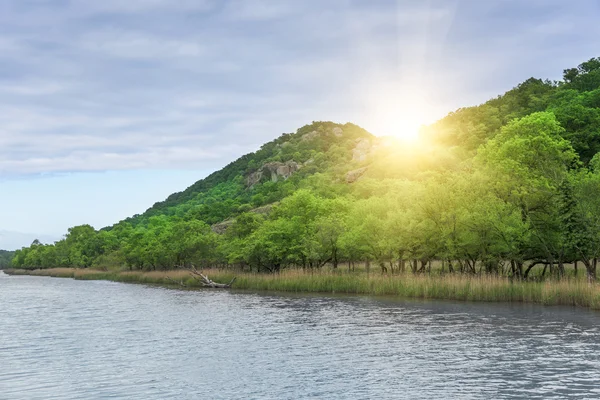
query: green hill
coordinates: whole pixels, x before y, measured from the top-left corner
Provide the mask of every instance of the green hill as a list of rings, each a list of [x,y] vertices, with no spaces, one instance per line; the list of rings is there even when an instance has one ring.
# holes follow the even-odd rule
[[[269,271],[290,267],[319,268],[329,264],[335,269],[340,262],[376,264],[383,270],[425,271],[431,260],[441,261],[446,270],[475,274],[485,273],[527,277],[534,265],[545,265],[551,275],[565,275],[565,263],[582,262],[593,279],[600,247],[600,59],[592,59],[564,72],[564,80],[557,82],[531,78],[501,96],[480,105],[460,109],[424,129],[419,145],[405,145],[392,138],[377,138],[356,125],[317,121],[291,134],[285,134],[200,181],[139,214],[99,231],[87,225],[70,228],[65,238],[54,245],[34,244],[17,252],[12,264],[27,268],[63,266],[144,269],[165,269],[189,264]]]
[[[351,152],[357,140],[376,141],[377,139],[365,130],[353,124],[342,125],[329,122],[315,122],[301,128],[295,133],[282,135],[278,138],[264,145],[256,152],[245,155],[204,179],[197,182],[182,192],[172,194],[166,200],[155,204],[143,214],[127,219],[126,222],[136,225],[147,222],[149,217],[164,215],[199,219],[212,224],[230,217],[242,211],[278,201],[293,192],[300,182],[311,175],[328,170],[331,166],[352,163]]]

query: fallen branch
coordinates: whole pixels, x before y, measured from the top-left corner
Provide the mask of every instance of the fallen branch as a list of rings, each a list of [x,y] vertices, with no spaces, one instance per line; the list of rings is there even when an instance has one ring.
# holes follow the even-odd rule
[[[218,283],[213,281],[208,278],[208,276],[197,270],[195,266],[192,265],[191,268],[185,268],[195,279],[201,283],[203,287],[218,288],[230,288],[237,278],[234,277],[228,284]]]

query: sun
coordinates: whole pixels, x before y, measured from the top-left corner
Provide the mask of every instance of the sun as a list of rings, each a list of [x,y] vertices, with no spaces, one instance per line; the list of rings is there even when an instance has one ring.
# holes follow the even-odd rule
[[[419,141],[419,131],[430,120],[429,116],[430,112],[429,104],[424,93],[408,85],[400,86],[389,85],[385,87],[374,86],[370,89],[365,97],[366,108],[365,113],[365,127],[377,136],[391,136],[403,142],[413,144]]]
[[[424,126],[429,125],[437,111],[436,103],[432,99],[430,95],[432,91],[428,88],[428,84],[419,79],[419,73],[387,80],[385,76],[374,76],[369,80],[365,79],[364,83],[358,87],[357,95],[364,107],[358,119],[365,128],[376,136],[394,137],[397,141],[411,145],[407,147],[413,148],[418,145],[424,145],[420,132]]]
[[[420,137],[419,134],[420,130],[424,124],[421,114],[417,110],[410,113],[402,112],[393,112],[383,115],[379,115],[377,119],[374,123],[373,132],[379,136],[391,136],[407,143],[414,143],[418,141]]]
[[[412,116],[404,115],[398,115],[389,121],[386,121],[383,126],[384,134],[395,137],[405,142],[413,143],[419,140],[419,132],[423,124],[421,120]]]

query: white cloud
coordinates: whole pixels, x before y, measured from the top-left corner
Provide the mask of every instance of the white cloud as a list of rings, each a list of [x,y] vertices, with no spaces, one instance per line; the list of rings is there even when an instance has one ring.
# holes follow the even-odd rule
[[[0,84],[0,94],[18,95],[27,96],[35,96],[55,94],[64,90],[65,89],[64,85],[50,82],[24,82],[17,84],[8,83],[6,84]]]
[[[162,59],[169,60],[175,57],[198,57],[204,54],[204,47],[199,41],[189,40],[166,39],[156,36],[133,31],[111,29],[105,31],[93,32],[84,36],[80,43],[80,47],[88,51],[104,53],[110,56],[117,57],[135,59]]]
[[[137,13],[151,11],[175,10],[188,11],[198,10],[203,11],[211,9],[217,1],[199,0],[126,0],[128,1],[116,0],[91,1],[85,0],[71,0],[70,9],[78,12],[87,14],[108,13]]]
[[[243,0],[232,0],[227,2],[223,14],[227,19],[235,20],[261,22],[278,19],[291,15],[305,7],[300,1],[296,2],[276,0],[255,0],[251,1]]]
[[[204,164],[217,168],[283,132],[289,132],[312,120],[327,119],[357,122],[368,121],[385,100],[386,110],[419,98],[437,116],[456,107],[484,101],[532,75],[543,77],[596,55],[587,52],[597,50],[592,40],[600,25],[589,23],[599,15],[589,1],[567,6],[554,3],[564,15],[538,13],[544,2],[461,3],[457,2],[414,2],[282,1],[257,0],[231,1],[167,0],[48,1],[28,2],[9,0],[2,3],[0,57],[0,175],[9,176],[66,171],[153,168],[194,168]],[[562,34],[569,34],[569,47],[559,42]]]

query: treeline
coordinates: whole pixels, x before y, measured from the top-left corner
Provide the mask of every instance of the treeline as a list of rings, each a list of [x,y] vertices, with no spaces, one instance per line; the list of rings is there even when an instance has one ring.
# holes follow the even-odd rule
[[[14,254],[14,252],[12,251],[0,250],[0,269],[5,269],[9,267],[10,267],[12,258],[13,258]]]
[[[502,96],[479,106],[459,110],[423,131],[425,143],[421,148],[407,149],[376,139],[352,124],[315,123],[265,145],[259,152],[241,158],[221,171],[140,215],[98,232],[88,225],[71,228],[64,238],[51,246],[37,243],[16,252],[12,266],[26,268],[67,266],[144,269],[166,269],[186,265],[232,267],[272,272],[293,266],[307,268],[361,264],[390,273],[401,271],[429,272],[432,261],[441,262],[445,273],[495,274],[527,279],[536,265],[543,265],[548,276],[565,276],[565,264],[575,262],[584,266],[590,279],[595,279],[597,260],[600,254],[600,60],[594,58],[575,69],[566,69],[563,82],[553,82],[530,79]],[[293,161],[303,167],[287,180],[273,181],[268,175],[250,188],[244,179],[267,163]],[[274,206],[267,213],[263,207],[266,203]]]

